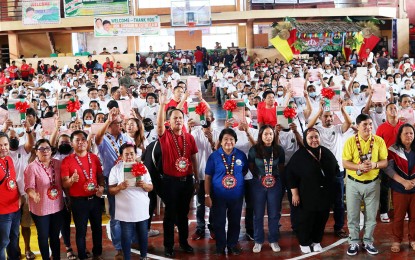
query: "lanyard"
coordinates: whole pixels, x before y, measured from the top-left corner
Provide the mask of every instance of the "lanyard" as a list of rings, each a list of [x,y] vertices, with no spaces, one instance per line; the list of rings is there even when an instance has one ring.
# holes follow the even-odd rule
[[[5,174],[5,175],[1,181],[0,182],[0,186],[4,181],[5,179],[9,178],[10,174],[9,170],[8,161],[9,160],[5,159],[4,160],[6,164],[6,168],[5,169],[3,165],[0,161],[0,166],[4,172]]]
[[[170,133],[171,131],[173,142],[174,140],[175,145],[179,158],[181,157],[185,157],[186,152],[186,148],[187,144],[186,143],[186,139],[184,135],[184,133],[182,133],[183,141],[183,152],[182,154],[179,146],[178,141],[172,129],[170,128],[169,127]]]
[[[363,154],[361,146],[359,139],[358,134],[355,135],[356,145],[358,149],[359,155],[359,157],[361,157],[363,156]],[[370,147],[368,153],[369,154],[371,155],[373,146],[374,144],[374,137],[372,134],[371,138]]]
[[[318,162],[322,175],[325,177],[324,171],[323,170],[321,166],[321,156],[322,150],[320,147],[319,152],[319,158],[316,157],[310,150],[306,149],[311,156]]]
[[[235,155],[232,155],[231,164],[231,166],[229,167],[226,161],[225,155],[223,154],[221,154],[221,155],[223,162],[224,165],[226,169],[226,174],[233,175],[234,169]]]
[[[117,156],[118,157],[120,156],[119,151],[119,150],[116,145],[116,144],[113,140],[112,136],[108,133],[106,133],[106,135],[109,140],[110,141],[113,148],[114,149]],[[122,139],[120,136],[119,141],[119,146],[123,145],[122,144]]]
[[[75,156],[74,156],[77,162],[82,170],[82,171],[84,175],[87,180],[92,180],[92,172],[93,174],[92,167],[92,163],[91,158],[89,153],[87,153],[88,160],[89,166],[89,177],[87,174],[86,170],[84,168],[82,163],[77,155],[75,153]]]
[[[264,157],[263,161],[264,159],[265,174],[268,175],[272,175],[273,159],[273,151],[271,154],[269,166],[266,159]]]
[[[49,168],[51,168],[52,175],[49,174],[48,169],[38,158],[37,161],[41,166],[47,175],[50,181],[50,185],[53,186],[55,186],[56,181],[55,177],[55,172],[53,160],[51,160]]]

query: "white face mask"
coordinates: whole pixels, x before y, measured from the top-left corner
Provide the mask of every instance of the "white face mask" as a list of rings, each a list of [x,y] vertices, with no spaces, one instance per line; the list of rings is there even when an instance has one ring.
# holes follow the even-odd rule
[[[252,122],[251,118],[247,117],[246,116],[246,121],[248,125]]]
[[[401,81],[401,78],[396,78],[395,80],[398,85]]]

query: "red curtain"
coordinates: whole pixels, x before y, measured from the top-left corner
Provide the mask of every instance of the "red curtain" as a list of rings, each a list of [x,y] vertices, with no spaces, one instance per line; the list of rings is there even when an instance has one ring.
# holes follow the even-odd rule
[[[297,36],[296,35],[297,31],[298,30],[294,29],[290,31],[290,36],[287,40],[288,43],[294,55],[295,54],[300,54],[300,51],[297,50],[293,47],[290,46],[297,40]]]
[[[359,53],[360,60],[366,59],[368,56],[367,52],[366,54],[366,49],[370,49],[371,52],[380,40],[380,38],[374,35],[373,35],[369,38],[364,38],[364,40],[361,46]]]

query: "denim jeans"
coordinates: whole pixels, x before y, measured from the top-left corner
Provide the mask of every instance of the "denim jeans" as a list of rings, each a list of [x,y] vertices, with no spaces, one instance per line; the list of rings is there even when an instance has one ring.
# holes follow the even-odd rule
[[[86,250],[86,238],[88,219],[91,226],[93,247],[92,251],[94,256],[100,256],[102,253],[102,218],[101,201],[99,197],[93,196],[93,198],[89,199],[85,197],[71,197],[73,218],[75,226],[76,232],[76,242],[78,253],[79,259],[87,259]]]
[[[199,189],[197,196],[197,205],[196,216],[197,224],[196,233],[203,235],[205,234],[206,223],[205,218],[205,197],[204,180],[200,180]],[[210,227],[212,224],[212,217],[210,213],[209,216],[209,222],[208,226]]]
[[[137,235],[140,250],[140,254],[141,258],[147,257],[148,238],[148,231],[147,224],[148,220],[137,222],[126,222],[120,221],[121,233],[121,243],[124,256],[124,260],[131,260],[131,245],[133,234]]]
[[[333,210],[334,224],[334,230],[337,231],[343,229],[345,220],[345,215],[344,194],[344,177],[343,172],[341,172],[341,176],[337,176],[334,183],[335,187],[335,194]]]
[[[20,259],[19,252],[19,230],[21,214],[21,210],[15,211],[17,212],[6,214],[0,214],[0,259],[2,260],[6,259],[6,250],[9,259],[13,260]]]
[[[203,62],[197,62],[196,65],[196,76],[199,77],[203,77],[204,71],[203,66]]]
[[[63,220],[63,210],[52,214],[41,216],[36,215],[31,212],[31,215],[36,227],[38,236],[38,243],[42,259],[50,259],[49,244],[52,252],[53,259],[60,260],[60,239],[59,237],[62,226]]]
[[[111,195],[108,192],[107,197],[109,205],[110,221],[110,228],[112,244],[116,250],[121,250],[121,231],[120,222],[117,220],[115,220],[115,196]],[[106,178],[106,185],[107,185],[106,189],[108,190],[108,178]]]
[[[251,193],[255,195],[253,196],[254,218],[254,239],[256,243],[263,244],[264,242],[264,224],[265,206],[267,206],[268,222],[268,228],[269,232],[268,239],[269,243],[274,243],[278,241],[279,237],[279,223],[281,215],[281,208],[282,186],[280,179],[277,176],[275,185],[271,188],[266,188],[262,185],[260,177],[253,177],[251,184]]]
[[[215,234],[216,244],[216,251],[219,252],[223,251],[226,247],[231,248],[237,245],[240,232],[240,225],[242,210],[243,201],[243,197],[235,199],[221,198],[213,196],[212,201],[212,209],[211,213],[213,216],[213,225]],[[226,234],[225,228],[226,224],[226,220],[228,220],[228,229]]]

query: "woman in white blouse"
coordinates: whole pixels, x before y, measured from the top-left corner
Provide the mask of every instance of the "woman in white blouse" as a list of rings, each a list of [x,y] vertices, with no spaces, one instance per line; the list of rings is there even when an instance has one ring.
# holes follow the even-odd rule
[[[137,156],[136,152],[137,148],[133,143],[125,143],[120,148],[120,153],[122,157],[122,161],[115,165],[112,169],[109,176],[109,193],[115,196],[115,219],[120,221],[121,225],[121,244],[125,260],[129,260],[131,252],[131,239],[135,231],[138,239],[140,250],[140,255],[141,259],[147,259],[148,233],[148,227],[147,222],[149,218],[149,199],[148,194],[153,188],[150,175],[146,167],[142,165],[145,170],[145,174],[140,177],[136,177],[131,178],[131,171],[127,166],[130,162],[130,165],[135,163]]]

